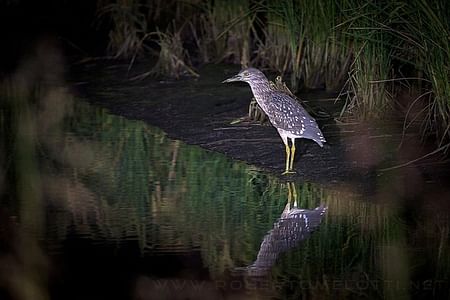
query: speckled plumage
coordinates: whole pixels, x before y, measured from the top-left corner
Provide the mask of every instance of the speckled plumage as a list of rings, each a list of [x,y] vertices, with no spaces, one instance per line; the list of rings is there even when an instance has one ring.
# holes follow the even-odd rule
[[[285,135],[290,138],[304,138],[311,139],[322,147],[324,142],[326,141],[314,118],[310,116],[306,110],[295,100],[289,96],[281,92],[275,91],[261,95],[254,95],[258,103],[265,103],[260,107],[265,111],[274,127],[278,130],[281,136]]]
[[[273,126],[277,129],[286,147],[287,160],[286,165],[286,172],[292,171],[293,157],[295,153],[295,138],[304,138],[313,140],[322,147],[326,141],[314,118],[310,116],[308,112],[294,99],[288,94],[278,90],[274,87],[263,73],[257,69],[253,68],[248,68],[243,70],[233,77],[223,82],[242,81],[247,82],[250,86],[258,104],[268,117]],[[288,139],[292,139],[292,149],[288,151]],[[288,164],[290,153],[292,153],[291,162]]]

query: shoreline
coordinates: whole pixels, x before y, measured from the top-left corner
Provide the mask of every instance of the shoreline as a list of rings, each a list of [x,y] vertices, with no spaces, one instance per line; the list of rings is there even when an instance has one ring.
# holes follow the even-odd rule
[[[200,77],[183,79],[176,81],[169,80],[165,81],[148,78],[139,81],[127,79],[144,72],[146,65],[143,63],[132,69],[133,74],[128,72],[128,64],[107,61],[103,63],[94,62],[78,66],[72,75],[71,83],[78,97],[85,99],[90,103],[105,108],[112,113],[126,118],[143,121],[152,126],[160,128],[171,138],[212,151],[223,153],[229,158],[250,164],[283,180],[291,181],[310,181],[327,185],[344,184],[355,185],[363,191],[370,191],[379,183],[377,170],[387,166],[384,160],[395,156],[397,151],[392,149],[377,149],[383,144],[394,144],[399,134],[382,135],[376,126],[355,125],[356,130],[348,130],[335,124],[333,119],[317,120],[327,140],[322,149],[312,141],[301,139],[296,140],[297,150],[294,168],[298,172],[292,176],[285,177],[280,174],[284,171],[285,155],[284,146],[276,130],[271,125],[252,123],[245,121],[232,125],[232,121],[248,115],[248,107],[252,94],[247,84],[223,85],[220,81],[240,71],[238,66],[220,65],[207,65],[200,69]],[[333,102],[326,93],[319,91],[299,96],[303,100],[308,99],[308,105],[330,106]]]

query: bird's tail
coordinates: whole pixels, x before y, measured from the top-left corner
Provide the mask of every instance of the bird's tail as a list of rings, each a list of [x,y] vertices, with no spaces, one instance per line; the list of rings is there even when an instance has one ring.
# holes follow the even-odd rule
[[[326,139],[322,136],[318,137],[313,138],[313,141],[317,143],[320,147],[323,147],[323,143],[326,143]]]

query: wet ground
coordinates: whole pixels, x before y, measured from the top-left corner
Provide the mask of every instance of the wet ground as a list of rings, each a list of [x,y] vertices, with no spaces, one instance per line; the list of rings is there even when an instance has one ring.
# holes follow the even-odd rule
[[[148,77],[142,80],[129,80],[149,70],[150,63],[136,63],[130,68],[128,63],[116,63],[96,61],[74,67],[73,84],[79,96],[90,102],[106,108],[113,113],[132,119],[142,120],[164,130],[170,137],[214,151],[226,154],[230,158],[243,161],[284,179],[291,180],[309,180],[330,185],[344,183],[356,186],[370,195],[379,183],[392,175],[407,183],[411,172],[429,182],[441,182],[446,180],[448,162],[439,155],[430,155],[413,163],[413,161],[435,150],[435,145],[424,146],[417,132],[403,132],[404,120],[397,116],[387,116],[384,120],[364,122],[339,118],[343,100],[336,101],[336,93],[328,93],[324,91],[310,91],[298,95],[311,112],[325,112],[330,116],[316,118],[327,140],[325,147],[321,148],[310,140],[297,139],[297,150],[295,167],[297,174],[287,177],[280,176],[284,168],[285,153],[283,144],[277,132],[271,125],[245,121],[232,125],[233,121],[247,116],[249,103],[252,96],[249,86],[245,83],[221,84],[223,80],[239,72],[239,67],[227,65],[207,65],[201,68],[199,78],[186,78],[179,80],[159,80]],[[397,171],[396,167],[404,164],[408,166]],[[383,170],[392,168],[385,177]],[[276,74],[268,77],[273,80]]]
[[[280,175],[284,167],[284,149],[276,131],[270,126],[244,122],[232,125],[233,121],[247,114],[250,92],[247,85],[221,85],[221,81],[238,70],[229,66],[207,66],[200,70],[200,78],[175,81],[159,81],[148,78],[141,81],[127,80],[140,71],[127,75],[127,65],[107,61],[75,66],[67,84],[62,78],[63,66],[51,65],[47,51],[38,61],[25,61],[13,78],[2,86],[1,94],[7,100],[1,103],[0,125],[5,153],[0,153],[0,193],[0,299],[7,299],[285,299],[448,299],[450,280],[450,213],[446,161],[432,155],[412,163],[412,159],[431,151],[421,144],[417,135],[405,134],[399,151],[402,122],[394,120],[370,123],[336,121],[333,117],[317,120],[329,142],[323,149],[308,140],[298,144],[297,175],[287,178]],[[311,108],[328,110],[332,116],[340,106],[327,93],[316,92],[300,95]],[[402,168],[386,169],[404,163]],[[55,66],[43,73],[44,66]]]

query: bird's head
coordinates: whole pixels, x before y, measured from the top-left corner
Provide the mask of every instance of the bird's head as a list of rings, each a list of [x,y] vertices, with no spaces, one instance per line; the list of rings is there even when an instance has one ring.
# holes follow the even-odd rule
[[[267,81],[267,79],[265,75],[259,70],[255,68],[247,68],[242,70],[236,75],[223,81],[222,83],[226,83],[238,81],[242,81],[245,82],[250,83],[254,82]]]

